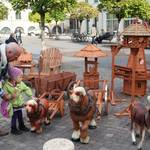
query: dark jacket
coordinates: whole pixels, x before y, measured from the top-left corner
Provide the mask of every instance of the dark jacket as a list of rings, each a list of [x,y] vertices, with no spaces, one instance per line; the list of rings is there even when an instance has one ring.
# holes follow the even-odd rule
[[[17,43],[18,45],[18,43],[14,37],[12,36],[11,36],[4,42],[7,44],[13,42]]]

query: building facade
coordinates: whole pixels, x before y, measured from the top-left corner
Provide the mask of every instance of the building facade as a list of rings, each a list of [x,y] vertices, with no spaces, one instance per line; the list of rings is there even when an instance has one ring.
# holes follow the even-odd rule
[[[118,23],[117,18],[116,18],[112,15],[102,11],[102,12],[99,13],[98,17],[90,19],[89,22],[86,20],[83,21],[81,29],[81,32],[89,33],[90,35],[90,30],[92,26],[92,24],[95,24],[99,34],[102,34],[102,32],[113,32],[117,30],[118,28]],[[133,18],[128,18],[126,19],[122,19],[119,25],[119,32],[122,32],[125,27],[126,27],[132,22]],[[91,5],[96,8],[97,6],[100,2],[99,0],[79,0],[83,2],[87,2]]]
[[[7,19],[0,21],[0,33],[8,33],[15,32],[16,29],[19,28],[21,29],[23,33],[27,34],[30,30],[39,28],[39,23],[36,23],[29,21],[28,15],[30,11],[31,10],[25,10],[20,12],[22,13],[18,13],[13,10],[11,4],[7,1],[9,0],[0,0],[0,1],[4,3],[9,10]],[[103,32],[109,31],[110,32],[116,31],[118,28],[118,22],[116,18],[112,15],[107,13],[108,12],[100,12],[98,16],[98,17],[90,19],[89,20],[85,19],[82,23],[81,28],[79,32],[82,33],[86,33],[90,34],[90,29],[91,31],[92,24],[95,24],[99,34],[100,34]],[[76,23],[69,19],[58,23],[58,32],[61,33],[70,33],[74,32],[77,25],[76,24]],[[120,24],[119,27],[119,31],[122,32],[125,27],[126,27],[132,22],[133,18],[129,18],[125,19],[122,19]],[[78,0],[78,2],[86,2],[96,8],[97,6],[100,2],[99,0]],[[55,22],[52,22],[52,23],[48,25],[49,24],[46,25],[50,32],[53,34],[56,32],[56,26]],[[150,3],[150,0],[148,0],[149,1]]]
[[[95,24],[99,33],[101,34],[101,32],[105,32],[110,31],[108,32],[113,32],[119,30],[117,31],[122,32],[128,25],[132,23],[132,21],[136,18],[128,18],[122,19],[119,25],[119,29],[118,26],[118,21],[116,17],[106,12],[100,12],[97,18],[90,19],[89,22],[89,24],[87,20],[84,20],[83,22],[81,32],[91,33],[89,32],[92,26],[92,24]],[[97,7],[97,6],[100,2],[100,0],[79,0],[80,2],[83,1],[81,2],[86,2],[93,6],[93,7]],[[150,2],[150,0],[146,0],[149,2]],[[87,29],[88,28],[90,29]]]
[[[39,29],[39,23],[35,23],[30,21],[28,16],[31,11],[32,10],[27,9],[18,13],[15,11],[13,9],[11,5],[8,1],[9,0],[0,0],[0,1],[4,3],[4,4],[8,9],[8,15],[6,19],[0,21],[0,34],[7,34],[14,33],[18,27],[19,28],[20,28],[22,32],[22,33],[26,34],[30,33],[28,32],[34,29]],[[64,22],[58,24],[59,31],[58,29],[59,33],[63,33],[65,31],[65,27],[69,28],[68,23],[69,25],[68,21],[66,21]],[[46,24],[46,28],[48,28],[48,29],[51,33],[55,33],[56,27],[55,23],[53,22],[49,25],[50,24]]]
[[[27,34],[30,29],[37,28],[39,26],[38,23],[34,23],[29,21],[28,16],[28,15],[30,11],[31,10],[25,10],[20,12],[22,13],[17,13],[17,12],[13,10],[11,4],[7,1],[9,0],[1,0],[8,9],[8,15],[6,19],[1,21],[0,22],[0,32],[1,34],[8,33],[8,34],[14,32],[18,28],[20,28],[23,33]]]

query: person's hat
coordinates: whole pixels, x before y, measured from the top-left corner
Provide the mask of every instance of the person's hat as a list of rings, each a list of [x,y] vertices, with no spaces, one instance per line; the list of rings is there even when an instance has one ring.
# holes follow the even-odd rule
[[[22,70],[16,67],[11,66],[11,67],[8,68],[8,74],[10,78],[15,79],[19,76],[23,74]]]

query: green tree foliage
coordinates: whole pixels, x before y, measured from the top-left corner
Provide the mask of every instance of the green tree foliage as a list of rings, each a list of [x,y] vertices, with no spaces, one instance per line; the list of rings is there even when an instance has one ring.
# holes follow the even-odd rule
[[[150,18],[150,5],[147,0],[135,0],[137,1],[132,0],[128,0],[128,16],[133,17],[137,17],[143,20],[149,20]]]
[[[66,16],[66,11],[64,10],[65,11],[57,10],[51,10],[49,14],[49,15],[52,19],[53,20],[56,22],[56,39],[58,39],[58,29],[57,25],[58,21],[62,21],[65,20]]]
[[[80,25],[79,27],[81,31],[81,25],[83,20],[86,19],[94,18],[98,16],[99,12],[97,8],[95,8],[89,4],[85,2],[80,2],[78,3],[77,4],[71,11],[70,14],[70,18],[75,19],[76,21],[76,30],[78,27],[77,23],[78,24],[80,21]]]
[[[118,18],[118,22],[120,22],[121,19],[127,17],[140,17],[138,18],[143,19],[145,20],[150,19],[150,4],[146,1],[148,0],[100,0],[101,3],[98,6],[99,11],[106,11],[111,14],[113,14]]]
[[[102,11],[106,11],[111,14],[114,14],[118,20],[119,23],[123,17],[124,18],[128,16],[128,9],[127,11],[128,7],[128,5],[127,1],[129,0],[100,0],[101,3],[98,5],[98,8],[100,12]]]
[[[41,20],[40,19],[40,15],[37,13],[31,13],[33,12],[29,13],[29,20],[35,22],[39,23]],[[50,13],[46,13],[45,16],[45,23],[49,23],[53,20],[52,19],[49,14]]]
[[[58,10],[53,10],[51,11],[50,11],[49,15],[55,22],[56,20],[56,22],[65,20],[66,15],[65,12]]]
[[[1,1],[0,4],[0,20],[1,20],[5,19],[8,15],[8,9]]]
[[[43,39],[43,34],[44,36],[43,32],[45,24],[45,15],[47,12],[51,12],[53,10],[63,11],[65,9],[69,11],[71,8],[72,7],[76,4],[76,0],[9,0],[11,3],[14,9],[14,10],[19,11],[23,10],[24,9],[29,8],[31,9],[33,13],[38,13],[40,15],[42,34],[42,41]]]
[[[83,20],[87,18],[88,17],[89,18],[93,18],[98,16],[98,10],[89,4],[85,2],[80,2],[76,5],[77,6],[73,8],[75,9],[72,9],[70,16],[70,17],[74,19]]]

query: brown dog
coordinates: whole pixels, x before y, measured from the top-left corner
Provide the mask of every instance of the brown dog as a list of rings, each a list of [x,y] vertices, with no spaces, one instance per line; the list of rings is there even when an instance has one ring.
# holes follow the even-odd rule
[[[86,93],[85,89],[77,84],[75,84],[71,90],[67,89],[69,90],[69,95],[70,99],[69,101],[70,115],[73,122],[74,131],[73,131],[72,135],[72,139],[73,141],[77,141],[80,140],[80,142],[85,144],[89,143],[88,129],[89,127],[94,128],[96,128],[96,123],[93,117],[96,110],[96,101],[92,99],[92,97]]]
[[[136,102],[131,105],[131,133],[133,146],[134,145],[138,144],[136,143],[135,132],[136,134],[137,135],[141,137],[141,138],[140,142],[138,146],[138,150],[142,150],[142,143],[143,145],[146,130],[150,131],[150,108],[146,108],[143,104],[139,102]]]
[[[43,122],[46,124],[50,124],[49,114],[48,110],[49,108],[49,104],[48,100],[47,100],[43,98],[44,99],[32,99],[26,102],[25,107],[27,114],[28,117],[30,121],[31,125],[31,132],[42,133],[42,128],[41,126]]]

